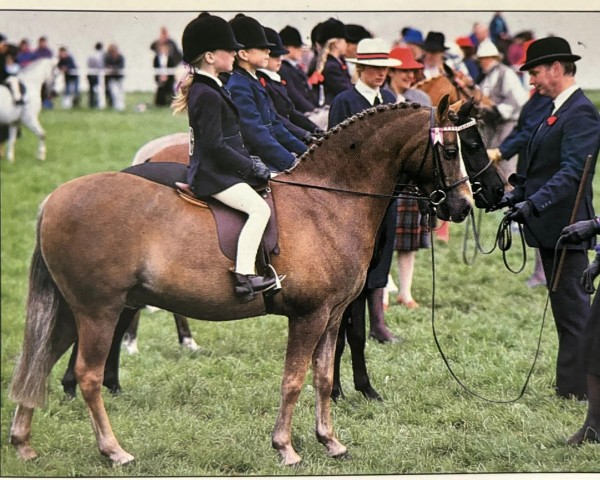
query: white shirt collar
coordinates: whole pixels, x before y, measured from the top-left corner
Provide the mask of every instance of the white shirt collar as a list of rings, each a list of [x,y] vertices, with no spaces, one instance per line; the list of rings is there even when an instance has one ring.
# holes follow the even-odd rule
[[[261,69],[257,69],[266,75],[271,79],[277,82],[281,83],[281,79],[280,75],[276,72],[271,71],[271,70],[260,68]]]
[[[566,89],[557,96],[554,100],[554,108],[552,112],[552,115],[557,112],[559,108],[563,105],[574,92],[579,89],[578,85],[574,84]]]
[[[364,97],[366,98],[370,105],[374,105],[375,99],[377,96],[383,104],[383,100],[379,88],[374,89],[365,84],[362,80],[358,79],[355,85],[356,90]]]
[[[199,69],[195,67],[194,70],[197,74],[205,76],[212,79],[217,83],[220,88],[221,86],[222,88],[223,84],[219,78],[205,71]]]

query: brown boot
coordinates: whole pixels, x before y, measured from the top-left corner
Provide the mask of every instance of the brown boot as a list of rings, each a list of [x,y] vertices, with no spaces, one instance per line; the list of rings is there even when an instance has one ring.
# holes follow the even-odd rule
[[[586,375],[587,382],[588,410],[586,418],[582,427],[565,442],[569,445],[577,445],[586,442],[600,442],[600,376],[588,374]]]

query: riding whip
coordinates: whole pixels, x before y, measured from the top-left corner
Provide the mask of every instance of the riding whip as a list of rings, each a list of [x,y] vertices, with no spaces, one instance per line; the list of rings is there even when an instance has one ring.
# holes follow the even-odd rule
[[[585,162],[584,169],[571,215],[569,225],[573,224],[575,221],[577,211],[583,194],[583,190],[587,180],[592,159],[592,155],[588,155]],[[563,266],[564,260],[566,253],[566,245],[563,245],[559,262],[552,286],[551,290],[553,293],[557,290],[560,277]]]

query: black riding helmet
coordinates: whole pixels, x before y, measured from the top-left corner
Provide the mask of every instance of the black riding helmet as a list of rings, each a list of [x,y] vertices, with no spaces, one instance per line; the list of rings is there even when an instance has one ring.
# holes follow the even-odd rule
[[[189,23],[185,28],[182,36],[183,58],[186,63],[190,64],[200,55],[205,52],[219,49],[224,50],[239,50],[245,46],[237,42],[231,27],[228,22],[221,18],[205,12],[201,14]]]

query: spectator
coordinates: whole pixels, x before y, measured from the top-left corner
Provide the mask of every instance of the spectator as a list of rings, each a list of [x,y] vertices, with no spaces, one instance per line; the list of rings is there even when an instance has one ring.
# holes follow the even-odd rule
[[[421,46],[424,52],[421,62],[423,63],[424,67],[423,73],[425,78],[434,78],[445,74],[443,67],[444,59],[444,52],[449,49],[445,45],[445,37],[443,33],[439,32],[430,31]]]
[[[480,78],[481,74],[481,70],[475,56],[476,50],[474,45],[472,41],[467,35],[463,37],[458,37],[455,41],[461,50],[463,54],[463,63],[467,69],[470,78],[477,82]]]
[[[22,68],[26,66],[34,60],[35,58],[34,52],[31,49],[30,44],[28,39],[22,39],[19,44],[18,51],[16,57],[16,61]]]
[[[52,58],[53,54],[52,50],[48,47],[47,40],[46,36],[41,36],[38,40],[38,44],[37,48],[34,52],[35,59],[46,58]]]
[[[489,27],[481,23],[477,22],[473,24],[472,32],[469,37],[476,49],[480,43],[489,38]]]
[[[123,111],[125,108],[125,94],[123,84],[125,61],[116,44],[109,44],[104,58],[106,90],[108,105],[118,111]]]
[[[101,42],[97,42],[94,47],[94,52],[87,58],[87,67],[88,71],[87,78],[89,86],[89,91],[88,95],[90,108],[105,108],[105,97],[104,93],[105,89],[104,62],[103,44]]]
[[[57,68],[63,73],[65,85],[62,104],[63,108],[68,109],[72,108],[73,106],[77,107],[79,104],[79,76],[77,71],[77,67],[73,58],[69,53],[66,47],[59,47]]]
[[[334,98],[329,114],[329,128],[333,127],[351,116],[375,105],[386,103],[396,103],[395,95],[388,90],[381,88],[386,79],[389,67],[398,66],[401,62],[397,59],[389,58],[389,45],[379,38],[367,38],[358,43],[356,59],[348,59],[357,64],[358,79],[353,88],[342,92]],[[347,318],[353,315],[364,315],[365,305],[368,303],[370,323],[370,336],[380,342],[393,342],[399,340],[384,324],[384,298],[393,256],[397,209],[396,201],[392,200],[389,204],[376,238],[375,245],[365,284],[361,293],[346,309],[343,315]]]
[[[397,303],[411,309],[418,308],[419,304],[414,299],[412,295],[412,282],[417,251],[421,248],[430,248],[429,228],[425,216],[421,215],[418,200],[409,198],[398,198],[398,204],[396,230],[396,241],[395,245],[397,254],[398,274],[398,290]],[[411,87],[415,80],[415,71],[423,68],[423,65],[415,60],[410,49],[400,47],[392,49],[390,53],[390,58],[395,58],[402,62],[400,66],[390,68],[389,75],[389,88],[396,96],[397,102],[414,102],[426,106],[431,106],[431,101],[427,94]]]
[[[23,105],[24,102],[19,82],[16,76],[20,68],[15,59],[17,52],[17,47],[8,43],[6,37],[2,34],[0,34],[0,84],[6,85],[11,93],[13,101],[16,105]]]
[[[516,126],[521,109],[529,97],[516,74],[513,70],[500,62],[500,54],[495,46],[489,39],[479,45],[477,55],[484,75],[479,85],[483,94],[490,98],[495,103],[494,107],[482,109],[480,114],[484,122],[480,130],[484,144],[488,149],[497,148]],[[516,171],[517,158],[514,156],[501,164],[499,169],[506,179]]]
[[[501,12],[495,12],[489,24],[489,36],[491,40],[501,53],[504,55],[511,40],[507,23],[503,17]]]
[[[153,42],[150,47],[155,54],[159,54],[159,46],[162,44],[166,44],[169,50],[168,54],[172,59],[176,66],[180,64],[182,60],[182,55],[177,45],[169,36],[167,28],[163,26],[160,29],[159,38]]]
[[[165,42],[157,45],[157,54],[155,55],[153,65],[155,69],[155,74],[156,89],[154,103],[157,106],[170,106],[174,92],[175,76],[173,70],[177,65],[177,57],[172,54],[169,45]]]

